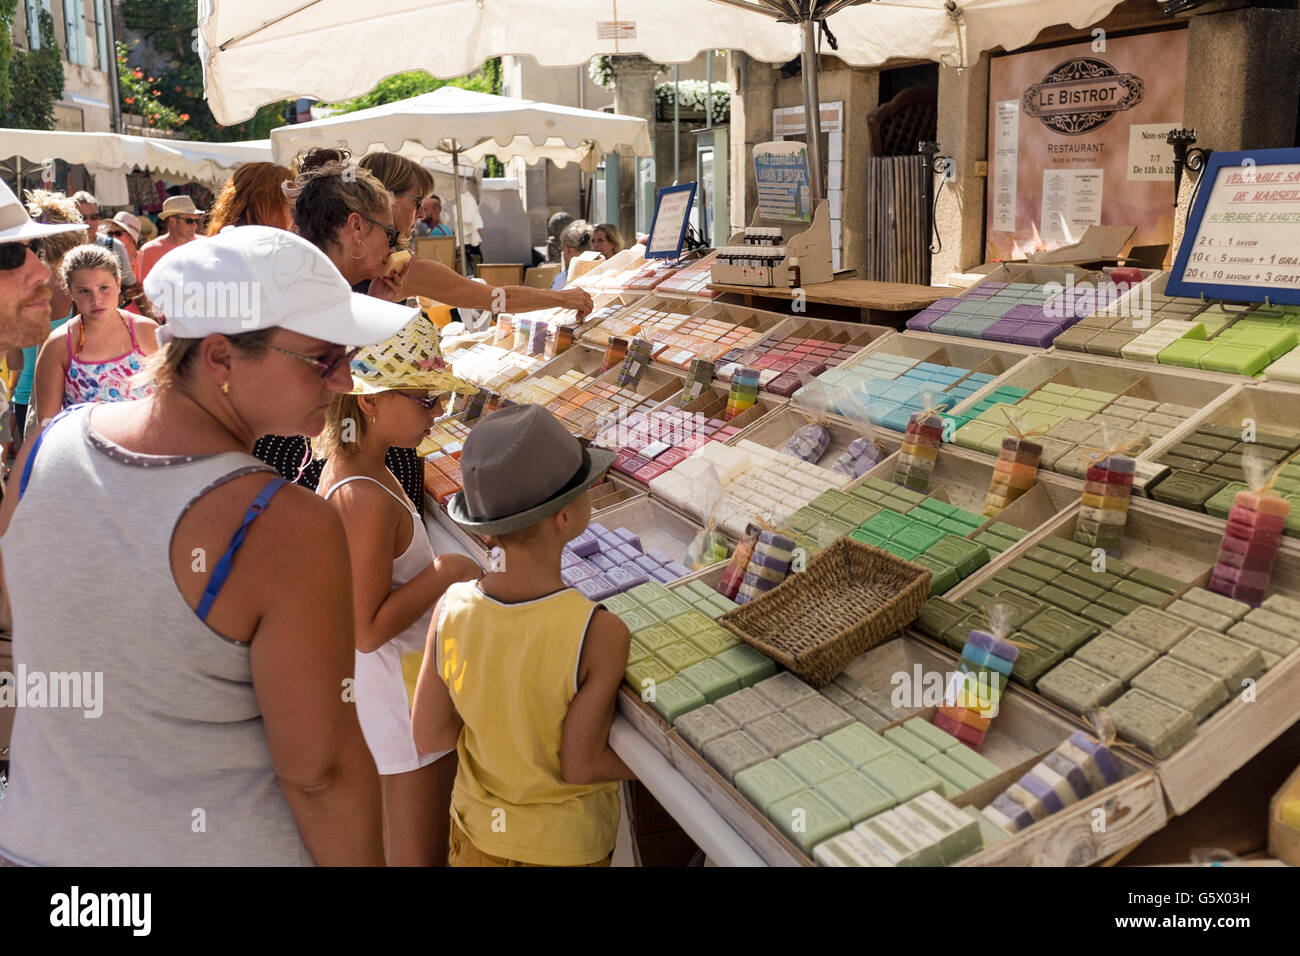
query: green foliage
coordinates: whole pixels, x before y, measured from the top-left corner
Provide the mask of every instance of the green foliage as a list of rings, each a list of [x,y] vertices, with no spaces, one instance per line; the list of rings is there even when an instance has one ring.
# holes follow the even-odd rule
[[[332,104],[334,115],[348,113],[414,97],[449,85],[478,92],[500,95],[502,86],[500,57],[486,62],[480,71],[468,76],[445,80],[436,78],[422,70],[409,71],[385,78],[372,90],[355,98]]]
[[[251,121],[224,127],[216,122],[204,98],[202,68],[194,37],[197,20],[197,0],[133,0],[121,6],[125,26],[138,35],[125,51],[119,43],[119,91],[123,111],[145,115],[146,124],[155,128],[173,130],[186,138],[213,142],[267,138],[271,129],[284,124],[287,101],[263,107]],[[125,65],[123,55],[135,57],[138,66]],[[143,54],[150,49],[158,56],[148,59]],[[154,60],[154,66],[143,66],[147,59]]]
[[[12,84],[9,69],[14,53],[12,26],[17,8],[17,0],[0,0],[0,109],[6,109],[10,100]]]
[[[701,80],[682,80],[678,85],[678,101],[682,112],[705,113],[709,100],[706,82]],[[723,83],[714,82],[711,89],[711,101],[714,124],[729,122],[731,95],[730,87]],[[674,83],[657,83],[655,90],[657,118],[664,120],[672,120],[673,114]]]
[[[54,117],[53,106],[64,89],[64,76],[53,18],[42,8],[39,18],[38,34],[40,39],[40,49],[23,51],[14,48],[11,41],[8,45],[10,58],[7,65],[8,102],[0,101],[0,127],[46,130],[52,129]],[[9,0],[5,0],[6,7],[0,7],[0,13],[9,13],[6,22],[12,22],[12,11],[8,9]]]

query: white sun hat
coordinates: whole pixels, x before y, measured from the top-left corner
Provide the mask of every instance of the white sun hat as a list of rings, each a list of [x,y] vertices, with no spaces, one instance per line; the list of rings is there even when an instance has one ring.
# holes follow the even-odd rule
[[[218,235],[179,246],[162,257],[146,276],[144,287],[149,300],[163,312],[170,338],[202,338],[210,334],[235,335],[275,326],[337,344],[362,347],[392,338],[420,314],[418,309],[353,292],[339,271],[323,252],[299,235],[271,227],[250,225],[224,228]]]

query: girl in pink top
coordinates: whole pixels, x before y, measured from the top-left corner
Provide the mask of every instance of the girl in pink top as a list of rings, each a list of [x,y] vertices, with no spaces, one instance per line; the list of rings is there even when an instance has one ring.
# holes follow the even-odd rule
[[[154,321],[119,310],[120,278],[116,258],[106,249],[93,245],[82,245],[67,253],[60,272],[78,315],[46,340],[37,358],[33,397],[36,403],[38,421],[43,423],[64,407],[79,403],[124,401],[148,395],[147,387],[133,387],[129,379],[141,370],[145,357],[157,350]]]

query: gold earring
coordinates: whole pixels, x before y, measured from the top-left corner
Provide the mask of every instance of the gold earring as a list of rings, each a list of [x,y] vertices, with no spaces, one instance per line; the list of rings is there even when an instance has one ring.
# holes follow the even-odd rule
[[[230,391],[229,383],[224,381],[221,385],[221,392],[228,395]]]
[[[360,250],[359,254],[349,253],[349,256],[354,259],[360,259],[364,258],[365,251],[362,243],[358,240],[355,247]]]
[[[370,416],[369,419],[369,423],[374,425],[377,421],[377,416]]]

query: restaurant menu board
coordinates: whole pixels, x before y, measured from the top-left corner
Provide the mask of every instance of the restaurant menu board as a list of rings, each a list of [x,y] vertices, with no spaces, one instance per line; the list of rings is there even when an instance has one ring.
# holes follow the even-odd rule
[[[648,259],[680,259],[697,184],[693,182],[665,188],[659,190],[645,256]]]
[[[753,157],[758,198],[758,215],[760,219],[810,222],[813,208],[809,184],[809,169],[806,143],[792,141],[775,141],[756,145],[753,150]]]
[[[1212,154],[1205,168],[1165,293],[1169,295],[1258,302],[1267,298],[1272,302],[1300,305],[1300,149],[1234,151]]]

